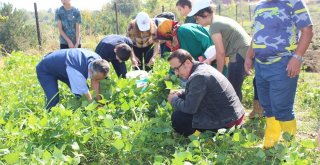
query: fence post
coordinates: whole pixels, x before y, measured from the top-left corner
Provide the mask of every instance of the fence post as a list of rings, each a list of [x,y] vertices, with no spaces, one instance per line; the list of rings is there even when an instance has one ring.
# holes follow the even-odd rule
[[[118,15],[117,7],[117,3],[115,1],[114,6],[116,18],[116,29],[118,35],[119,33],[119,28]]]
[[[164,6],[163,5],[162,8],[162,14],[165,10]]]
[[[252,21],[251,12],[251,5],[249,3],[249,13],[250,23]]]
[[[238,4],[236,4],[236,21],[238,21]]]
[[[219,3],[218,8],[218,12],[220,16],[221,14],[221,4]]]
[[[40,50],[42,45],[41,40],[41,36],[40,32],[39,21],[37,9],[37,5],[35,2],[34,5],[35,14],[36,22],[37,34],[38,40],[39,48]]]

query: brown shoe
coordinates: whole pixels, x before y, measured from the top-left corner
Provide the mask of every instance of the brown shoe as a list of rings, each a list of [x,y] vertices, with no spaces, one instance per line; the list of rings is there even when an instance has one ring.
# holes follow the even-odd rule
[[[262,117],[264,116],[264,111],[260,104],[258,100],[254,100],[253,103],[253,110],[250,112],[249,117],[251,119],[257,117],[261,118]]]

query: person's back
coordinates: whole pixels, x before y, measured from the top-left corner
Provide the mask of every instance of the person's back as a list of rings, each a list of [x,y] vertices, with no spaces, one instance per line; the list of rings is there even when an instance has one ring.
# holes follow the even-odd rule
[[[126,44],[130,46],[131,48],[133,45],[133,44],[130,38],[121,35],[117,35],[113,34],[112,35],[108,35],[106,36],[100,41],[95,50],[95,52],[101,56],[104,59],[108,61],[114,60],[116,59],[116,55],[114,50],[117,45],[122,44]]]
[[[177,35],[179,42],[180,46],[179,48],[187,50],[193,57],[194,59],[198,61],[198,57],[204,55],[204,53],[213,43],[210,37],[210,35],[207,29],[206,29],[200,25],[191,23],[187,23],[180,26],[177,31]]]
[[[197,113],[194,114],[194,117],[203,120],[198,120],[197,128],[210,129],[217,129],[225,126],[226,124],[238,119],[244,114],[244,109],[232,86],[225,76],[217,70],[211,66],[203,63],[194,62],[194,70],[189,78],[186,86],[186,90],[190,89],[190,83],[197,83],[193,85],[203,86],[203,88],[206,88],[205,92],[206,92],[199,106]],[[205,81],[199,81],[203,79]],[[188,94],[187,90],[186,95]]]
[[[177,76],[187,80],[187,82],[185,90],[171,91],[167,99],[175,110],[172,115],[171,119],[173,128],[179,133],[187,136],[191,134],[197,134],[204,131],[209,130],[214,132],[221,128],[225,128],[227,129],[236,126],[242,125],[245,112],[243,107],[232,86],[225,76],[208,64],[198,62],[193,59],[189,52],[183,49],[179,49],[170,55],[168,59],[170,66]]]
[[[88,76],[88,63],[96,59],[100,59],[101,57],[97,54],[88,50],[80,48],[74,48],[72,49],[63,49],[55,51],[46,55],[42,61],[41,60],[42,65],[46,71],[46,72],[56,76],[59,78],[64,79],[68,79],[66,68],[68,66],[70,66],[82,73],[85,78],[89,77]]]
[[[244,59],[246,54],[247,50],[250,45],[251,38],[245,30],[239,23],[232,19],[227,17],[214,15],[214,19],[212,25],[211,25],[209,30],[210,34],[212,34],[221,33],[222,37],[223,44],[226,52],[225,54],[230,56],[239,53]]]

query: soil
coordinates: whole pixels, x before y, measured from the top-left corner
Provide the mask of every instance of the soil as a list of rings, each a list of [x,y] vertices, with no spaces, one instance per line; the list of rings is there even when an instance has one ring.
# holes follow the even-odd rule
[[[305,60],[304,63],[304,67],[307,72],[311,72],[320,73],[320,28],[314,28],[317,27],[320,25],[320,23],[316,22],[313,28],[313,34],[314,32],[313,38],[308,50],[306,52],[304,56]],[[320,13],[318,13],[314,15],[316,16],[320,16]]]
[[[305,71],[310,72],[320,73],[320,48],[315,50],[312,50],[313,48],[309,49],[308,49],[304,56],[305,60],[303,64],[304,66]]]

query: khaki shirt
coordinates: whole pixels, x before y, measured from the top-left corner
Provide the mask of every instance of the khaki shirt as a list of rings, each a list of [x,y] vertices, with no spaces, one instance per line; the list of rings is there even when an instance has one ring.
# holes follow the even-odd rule
[[[157,28],[155,24],[152,20],[150,20],[151,26],[150,25],[150,30],[143,32],[142,32],[139,30],[135,20],[132,20],[129,24],[128,28],[127,29],[127,37],[128,37],[133,41],[133,45],[139,48],[143,48],[153,44],[158,41],[156,36],[156,32]]]

